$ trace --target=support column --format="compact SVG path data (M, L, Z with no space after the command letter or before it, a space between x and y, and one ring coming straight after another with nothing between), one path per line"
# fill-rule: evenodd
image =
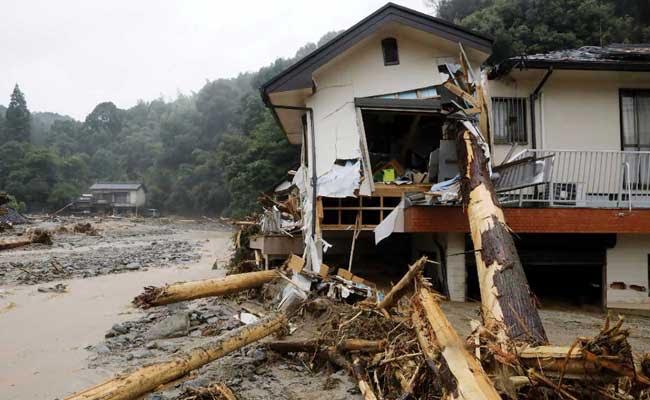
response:
M447 271L447 283L449 291L449 296L451 301L465 302L466 296L466 285L465 246L465 233L453 233L449 232L447 236L446 263Z

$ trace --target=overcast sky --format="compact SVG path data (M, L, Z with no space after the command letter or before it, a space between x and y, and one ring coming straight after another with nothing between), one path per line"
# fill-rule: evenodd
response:
M120 108L130 107L140 99L149 100L162 96L172 100L179 92L186 93L199 90L207 80L234 76L243 71L254 71L280 57L293 56L298 48L309 41L315 42L327 31L345 29L385 4L387 0L247 0L113 0L109 1L89 0L0 0L0 104L7 105L14 84L18 83L26 96L31 111L51 111L83 119L99 101L112 101ZM395 0L400 4L422 11L427 11L422 0Z

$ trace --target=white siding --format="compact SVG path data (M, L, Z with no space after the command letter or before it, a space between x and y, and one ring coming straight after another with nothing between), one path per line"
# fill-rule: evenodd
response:
M581 71L555 70L541 90L542 98L536 102L536 136L538 148L553 149L588 150L621 150L620 131L619 88L650 88L650 74L641 72ZM528 97L534 90L545 74L544 70L514 71L503 79L489 81L489 97ZM495 161L500 162L509 148L506 144L494 147ZM531 147L529 119L529 138L528 147ZM530 120L530 107L526 115Z
M403 91L442 83L442 77L438 70L438 63L453 62L458 56L458 45L401 25L392 25L364 40L314 73L316 93L307 99L307 106L314 109L314 119L317 154L316 158L317 172L319 176L329 171L336 159L352 159L360 157L359 136L356 120L354 101L354 97L365 97ZM381 40L387 37L395 37L398 43L399 65L385 66L383 60ZM482 60L472 60L473 65L476 69Z
M650 252L650 235L618 234L616 247L607 250L607 307L650 311L650 297L648 297L648 290L650 283L648 279L648 259ZM614 289L609 286L614 282L622 282L626 285L626 289ZM630 289L630 284L645 287L646 291L639 291Z

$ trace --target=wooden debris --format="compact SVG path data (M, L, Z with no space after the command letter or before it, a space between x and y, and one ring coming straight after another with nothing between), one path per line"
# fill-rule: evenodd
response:
M144 292L136 297L132 302L136 305L144 308L206 297L217 296L221 296L242 291L248 289L259 287L271 281L279 276L276 270L270 270L266 271L261 271L229 275L223 278L186 282L175 283L164 287L146 287Z
M340 352L351 352L356 351L360 352L375 353L383 351L387 344L386 340L344 339L335 345L331 342L327 343L324 341L316 339L308 339L304 340L286 340L267 342L268 348L279 353L299 353L297 352L314 353L334 349Z
M411 286L415 278L421 271L428 260L426 257L422 257L411 266L409 266L409 270L389 292L378 305L378 308L386 310L390 309L394 305L396 304L399 299L405 293L407 288Z
M122 375L68 397L64 400L125 400L136 399L161 385L179 378L194 370L246 345L252 343L280 330L286 326L287 320L284 314L278 314L249 325L243 326L227 333L211 343L195 348L180 356L167 361L148 365L128 374Z
M48 231L41 229L33 229L29 234L29 239L17 239L0 242L0 250L6 250L25 246L34 243L39 243L47 245L52 245L51 235Z
M425 358L429 366L439 378L447 393L452 399L497 399L501 398L476 358L467 351L463 342L447 319L439 305L435 294L420 280L418 289L412 300L412 307L411 314L414 327Z

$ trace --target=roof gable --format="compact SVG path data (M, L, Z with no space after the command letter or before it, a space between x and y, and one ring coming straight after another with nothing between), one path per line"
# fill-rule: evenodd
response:
M448 40L461 43L465 46L490 54L492 43L492 38L469 30L444 20L401 6L389 3L336 37L326 44L317 49L277 75L263 85L261 89L264 97L272 92L277 92L308 88L312 86L312 73L317 69L365 38L377 31L382 26L391 22L403 24L420 30L434 34Z

